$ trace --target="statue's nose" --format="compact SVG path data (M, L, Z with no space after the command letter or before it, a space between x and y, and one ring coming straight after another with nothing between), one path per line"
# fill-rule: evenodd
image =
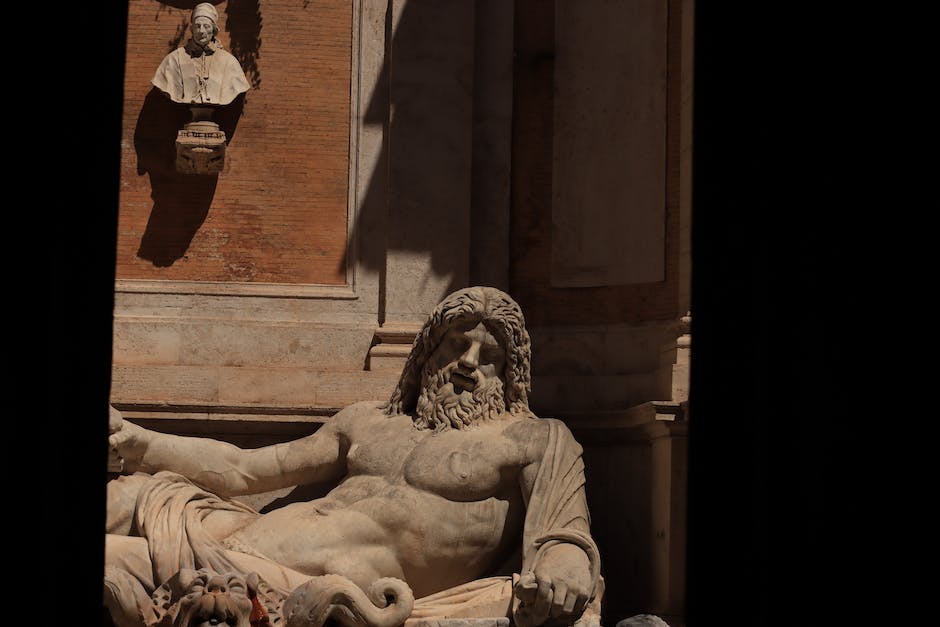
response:
M459 362L462 366L473 369L479 367L480 342L473 341L469 347L459 359Z

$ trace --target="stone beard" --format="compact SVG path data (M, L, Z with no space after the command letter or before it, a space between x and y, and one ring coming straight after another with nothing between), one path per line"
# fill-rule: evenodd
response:
M474 376L477 384L472 391L464 389L458 393L455 389L451 377L452 372L460 367L458 363L451 364L434 372L432 363L429 359L423 367L421 390L417 401L415 425L419 429L431 429L441 431L450 427L457 429L465 429L478 422L497 419L506 409L504 398L504 384L499 377L481 378L477 372Z

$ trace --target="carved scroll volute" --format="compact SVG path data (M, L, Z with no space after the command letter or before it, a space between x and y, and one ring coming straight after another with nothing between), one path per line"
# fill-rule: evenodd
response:
M284 602L282 612L287 627L321 627L329 618L347 627L398 627L409 617L414 605L414 596L407 583L395 578L382 578L375 581L370 587L368 595L347 578L337 575L326 575L313 578L293 591Z

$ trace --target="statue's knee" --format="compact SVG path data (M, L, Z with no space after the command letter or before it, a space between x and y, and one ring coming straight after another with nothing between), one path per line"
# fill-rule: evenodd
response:
M145 621L151 609L152 604L150 598L141 582L128 572L119 567L109 565L105 567L103 595L102 600L112 619L117 627L137 627Z
M120 535L132 535L134 515L138 494L145 483L149 480L150 476L143 474L121 476L108 482L107 487L107 508L106 533Z
M153 570L147 542L144 538L114 535L108 534L105 538L105 562L106 568L116 568L127 573L138 581L148 593L156 587L153 580Z

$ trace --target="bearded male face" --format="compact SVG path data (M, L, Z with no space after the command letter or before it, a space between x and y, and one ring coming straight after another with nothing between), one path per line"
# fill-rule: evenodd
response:
M493 420L506 411L504 392L505 349L481 322L475 324L471 322L455 325L449 329L422 368L421 389L416 408L416 425L421 428L445 429L449 427L463 429L482 420Z

